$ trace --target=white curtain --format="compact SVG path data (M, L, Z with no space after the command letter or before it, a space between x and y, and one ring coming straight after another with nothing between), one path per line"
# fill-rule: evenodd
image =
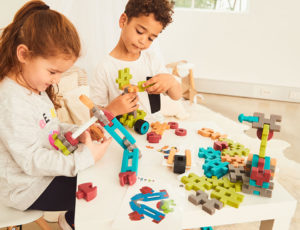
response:
M119 18L125 7L127 0L55 0L44 0L50 7L50 8L58 11L62 13L74 24L78 31L81 39L82 47L82 55L75 65L85 69L90 77L93 73L98 63L104 55L109 53L114 47L119 40L120 30L118 23Z

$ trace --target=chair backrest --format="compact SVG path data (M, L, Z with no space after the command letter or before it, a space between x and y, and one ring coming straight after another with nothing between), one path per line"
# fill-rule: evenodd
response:
M43 216L43 211L34 210L22 211L15 209L7 207L0 203L0 228L5 227L21 225L33 222Z

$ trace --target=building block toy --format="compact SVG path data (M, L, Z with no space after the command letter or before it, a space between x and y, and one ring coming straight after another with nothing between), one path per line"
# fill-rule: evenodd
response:
M178 123L176 122L168 122L168 124L170 127L170 129L175 129L175 131L178 127Z
M229 173L229 177L231 182L235 182L234 183L238 181L249 183L249 176L246 175L246 172L244 167L243 166L235 167L232 165L228 165Z
M173 201L175 200L163 200L157 203L157 208L165 213L169 213L174 211L174 208L170 207L172 206L176 206L175 202Z
M226 204L233 207L238 208L240 204L243 200L244 199L244 195L236 193L233 189L227 189L220 186L217 186L214 191L212 191L210 196L211 198L215 198L222 202L224 205Z
M218 199L213 199L209 200L208 195L208 194L201 190L196 191L196 195L191 194L190 196L189 194L188 200L195 205L202 205L202 209L211 215L215 213L215 209L220 209L223 207L223 203L217 200Z
M171 148L167 161L168 164L173 164L174 160L174 157L176 153L176 149L173 148L172 150Z
M161 101L160 94L148 94L149 101L150 105L151 113L154 113L160 111L161 107ZM153 78L149 76L145 78L148 80L150 79Z
M214 140L217 139L223 138L227 138L227 135L223 134L223 135L218 132L215 133L213 129L207 128L203 128L200 130L198 130L198 134L199 134L205 137L209 137Z
M177 174L181 174L185 172L186 166L186 156L179 155L175 155L174 157L174 161L173 172Z
M265 114L256 112L252 116L258 117L258 121L252 121L252 128L257 128L257 136L261 141L260 147L259 154L253 154L249 156L246 164L245 171L250 177L249 183L244 183L242 187L242 191L246 193L253 194L266 197L272 197L272 191L274 187L274 183L271 181L274 177L275 170L276 164L276 159L265 156L266 152L267 141L273 137L273 132L280 132L280 125L275 122L281 122L281 116L277 115L270 115L270 119L265 119Z
M199 158L204 158L210 161L210 160L221 159L221 152L210 147L206 148L208 149L203 148L199 148L198 155Z
M94 116L86 123L90 124L92 120L93 121L98 120L104 128L120 145L124 149L121 171L119 175L119 178L121 186L128 183L130 185L134 184L136 180L136 177L138 165L138 159L140 155L140 151L135 144L135 140L132 136L124 127L118 120L118 119L108 112L106 111L104 112L97 107L87 96L81 94L80 99L91 111ZM116 131L116 130L120 131L124 136L122 139Z
M232 157L226 154L222 156L221 157L221 161L224 162L228 162L235 167L236 167L243 166L241 167L245 166L244 158L239 156L236 156Z
M121 186L123 186L127 184L127 185L131 185L135 184L136 180L137 180L136 176L136 172L132 172L128 171L130 172L120 172L119 175L119 181Z
M170 125L169 125L166 123L161 123L157 121L158 122L151 123L151 127L152 129L151 131L156 133L160 135L161 135L165 132L163 131L170 129Z
M147 133L147 141L150 143L159 143L160 138L161 140L161 135L156 133L157 132L150 131L152 132Z
M202 167L204 171L204 173L207 177L211 178L212 176L216 176L219 178L223 176L228 173L228 162L221 162L221 160L219 159L213 159L215 160L211 160L204 163Z
M169 198L169 196L166 190L160 190L160 192L155 192L149 187L144 187L140 189L141 193L134 195L129 203L130 206L133 211L133 212L129 214L129 218L133 220L139 220L143 219L145 215L153 219L153 222L158 223L164 219L166 215L146 205L139 203L140 202L146 202L158 200L161 200Z
M185 150L186 161L186 165L187 167L191 167L191 151L188 149Z
M209 190L212 188L212 184L211 183L207 181L205 176L200 177L197 175L193 173L191 173L187 176L183 176L181 179L181 181L184 185L185 183L185 189L188 190L192 190L192 189L196 191L200 190L205 191L205 190Z
M178 128L175 130L175 134L178 136L186 136L187 134L187 130L182 128Z
M94 199L97 195L97 187L95 186L93 187L92 183L83 183L78 186L78 191L76 192L76 196L78 199L82 199L83 197L86 201L90 201Z
M225 141L215 141L214 144L213 148L215 149L213 150L217 150L222 151L223 149L227 149L228 147L228 143Z
M257 122L259 121L259 117L251 116L245 116L244 114L240 114L238 117L239 122L243 123L241 122L245 121L253 123L251 122Z
M277 125L276 122L281 122L282 118L280 115L276 115L272 114L270 115L270 119L266 119L264 116L266 115L264 113L260 113L256 112L252 115L260 118L258 122L253 122L252 124L252 128L258 128L262 129L264 124L269 124L270 126L270 131L280 132L280 125Z
M202 227L199 229L204 230L213 230L213 228L209 226L210 227Z
M185 155L175 155L177 151L177 149L176 148L172 148L169 150L169 154L167 158L167 165L171 167L173 167L173 172L179 174L180 174L184 173L186 169L190 169L191 167L192 162L191 155L191 151L187 149L186 151L185 149Z
M242 189L242 183L240 182L236 182L234 183L230 181L227 177L223 177L219 179L215 176L211 177L213 178L206 178L207 181L212 184L212 188L214 189L218 186L220 186L227 189L233 189L237 192L240 192Z
M234 156L238 155L239 156L249 156L247 155L251 152L250 151L249 149L244 147L245 146L237 142L235 142L231 140L226 138L226 139L221 138L220 141L224 141L228 143L228 148L222 150L222 155L228 154L228 155L233 157Z

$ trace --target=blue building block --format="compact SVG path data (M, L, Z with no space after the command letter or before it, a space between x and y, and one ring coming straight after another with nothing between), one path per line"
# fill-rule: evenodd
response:
M145 215L153 219L153 221L158 222L160 222L165 216L166 215L146 205L142 204L138 204L137 202L132 201L129 203L132 210L138 212L140 214ZM143 217L140 218L143 219Z
M219 178L223 176L227 173L228 173L228 162L222 162L221 160L217 159L216 159L205 163L202 167L206 176L206 177L210 178L213 176L217 176L217 178Z
M165 199L169 197L166 191L162 191L160 192L152 193L148 193L146 194L140 193L136 195L131 198L132 201L137 200L141 200L145 202L156 200L158 200Z
M202 227L201 230L213 230L213 228L211 227Z
M257 122L259 121L259 117L249 116L245 116L244 114L240 114L238 118L238 120L242 123L244 121L251 122L249 123Z
M107 132L120 144L123 149L127 149L128 148L124 145L123 140L115 131L117 129L121 130L120 131L131 144L134 144L136 141L132 136L125 128L117 119L118 118L114 118L110 121L114 124L111 126L108 125L104 126L104 127Z
M131 152L127 149L124 150L123 155L121 170L121 172L128 172L133 171L137 173L138 168L139 150L140 149L136 148ZM131 163L131 165L128 164Z
M199 158L205 158L205 162L210 161L208 160L220 159L221 161L221 152L219 150L215 150L211 147L206 148L208 149L203 148L199 148L198 155Z

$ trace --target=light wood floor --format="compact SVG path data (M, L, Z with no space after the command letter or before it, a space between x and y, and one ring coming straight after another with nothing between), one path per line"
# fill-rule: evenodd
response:
M222 114L227 117L235 121L238 121L237 118L240 113L244 113L246 115L251 115L255 112L260 112L265 113L267 118L271 114L275 114L282 115L281 130L280 132L274 134L274 138L285 140L292 145L284 152L286 158L296 161L300 164L300 147L299 143L300 123L300 104L296 103L293 103L274 101L235 97L220 95L207 94L203 94L205 98L200 104L204 105L212 110ZM23 225L23 230L40 230L38 226L34 223ZM254 129L249 129L246 133L253 137L256 135ZM59 230L58 224L54 223L49 224L53 230ZM0 230L4 230L4 228L0 228Z

